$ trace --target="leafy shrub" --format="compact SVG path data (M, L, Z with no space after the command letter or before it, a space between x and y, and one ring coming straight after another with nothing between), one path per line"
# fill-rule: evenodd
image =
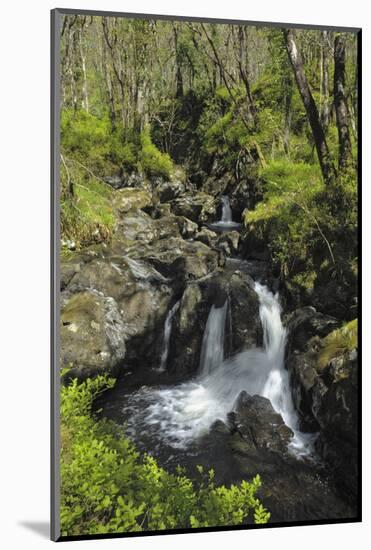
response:
M173 172L173 164L170 156L166 153L162 153L152 142L149 129L145 129L141 135L141 143L140 162L143 169L147 176L162 176L166 178L170 178Z
M61 389L61 529L63 535L72 535L154 530L240 524L248 522L267 523L269 514L255 495L262 483L258 475L250 482L243 481L240 485L233 485L229 488L214 485L214 471L204 472L202 467L198 467L197 481L191 481L180 467L177 474L170 474L158 466L154 458L147 456L141 457L130 440L125 436L121 428L108 420L96 420L92 414L92 401L104 390L113 386L115 381L102 376L79 383L75 379Z
M104 174L107 164L109 160L110 146L108 137L110 133L110 124L108 118L99 119L83 110L74 111L64 109L61 113L61 148L66 154L78 159L99 174Z

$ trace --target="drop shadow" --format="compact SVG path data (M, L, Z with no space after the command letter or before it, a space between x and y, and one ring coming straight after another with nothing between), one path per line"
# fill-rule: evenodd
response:
M17 524L37 534L43 538L51 539L50 538L50 523L45 521L21 521Z

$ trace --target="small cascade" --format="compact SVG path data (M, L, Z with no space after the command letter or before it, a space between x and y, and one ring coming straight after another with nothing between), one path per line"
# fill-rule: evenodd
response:
M229 197L226 195L221 196L222 209L221 220L213 223L209 224L209 228L217 232L226 232L240 229L241 224L233 221L232 218L232 211L230 205Z
M227 310L227 299L222 307L217 307L214 305L211 307L203 337L200 364L200 372L201 376L206 376L218 368L223 361L224 357L224 347L225 325Z
M254 348L224 359L225 326L227 321L228 298L221 307L211 306L203 338L199 374L195 380L167 388L139 390L133 397L133 403L140 403L140 407L134 405L131 428L134 432L138 429L155 429L158 439L175 448L186 448L198 437L206 433L213 422L217 419L226 419L228 413L233 410L237 398L242 390L252 395L260 395L269 399L273 407L282 417L285 423L294 433L290 447L295 456L303 456L312 453L314 434L304 434L299 429L299 420L293 404L289 379L284 363L286 332L281 320L281 309L278 296L270 292L266 286L256 283L255 288L260 304L260 318L263 330L263 348ZM179 306L178 302L169 312L165 324L164 345L160 369L164 370L166 366L172 319Z
M172 328L172 324L175 313L178 311L180 305L180 301L177 301L169 311L167 315L165 320L163 340L162 351L160 361L160 366L158 370L163 373L166 369L169 350L170 339Z
M230 206L229 197L225 195L224 194L221 198L222 202L222 216L221 221L224 223L228 223L232 222L232 214Z

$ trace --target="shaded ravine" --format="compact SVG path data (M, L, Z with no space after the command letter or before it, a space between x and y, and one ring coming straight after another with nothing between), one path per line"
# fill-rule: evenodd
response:
M259 272L261 267L234 257L216 277L216 283L223 287L231 269L236 273L246 272L256 280L251 283L259 301L259 314L263 335L263 347L251 347L233 355L226 353L225 344L232 332L228 290L224 301L209 299L209 313L203 333L202 344L198 359L199 367L197 375L183 374L181 381L172 367L171 340L174 320L181 309L181 301L172 304L167 313L163 329L162 346L158 366L152 369L138 367L131 371L124 371L115 388L99 398L96 405L102 415L112 419L122 425L141 451L155 456L159 464L171 471L183 466L191 478L196 476L196 465L215 469L215 482L226 484L236 483L260 473L263 479L262 500L271 512L271 521L302 521L354 517L354 511L337 492L329 472L313 451L316 434L301 432L298 414L293 403L289 375L284 363L286 339L286 330L282 323L279 296L259 281L273 280L268 274ZM252 425L240 430L237 419L245 414L239 409L241 403L250 403L257 416L251 419ZM214 225L216 231L225 232L229 224L241 225L232 221L229 203L223 196L222 220ZM262 431L266 442L261 447L253 433L255 428ZM251 440L246 439L246 433L251 433Z
M135 392L125 400L122 407L127 417L128 432L136 441L140 440L144 432L151 431L155 449L164 443L174 448L187 448L196 440L207 433L212 423L218 420L226 421L228 413L233 410L236 399L242 390L252 395L260 395L267 398L294 434L290 447L293 453L299 456L310 454L313 435L300 432L298 418L293 405L287 372L284 367L284 352L286 337L286 332L281 322L278 295L274 296L265 286L255 283L255 289L260 299L260 314L264 336L264 347L248 350L224 360L224 341L227 305L227 300L222 307L211 306L203 338L198 376L191 381L179 384L173 387L152 389L145 387ZM165 324L165 334L169 332L168 317Z

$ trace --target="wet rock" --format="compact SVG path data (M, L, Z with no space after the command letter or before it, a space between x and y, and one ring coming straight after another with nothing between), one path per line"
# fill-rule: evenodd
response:
M317 449L323 457L331 466L338 484L344 493L356 500L357 494L358 468L358 457L357 452L358 444L358 362L355 353L348 352L331 361L326 374L327 390L315 404L316 418L320 426L320 435L316 443Z
M281 416L273 408L270 401L262 396L256 395L252 396L243 391L239 394L234 407L235 415L233 422L236 429L243 439L251 445L258 449L264 449L284 454L288 452L288 446L293 435L292 430L286 426Z
M174 318L173 327L170 345L169 364L169 371L184 374L194 373L198 370L202 341L203 332L208 312L208 305L205 296L198 284L192 283L187 285L180 302L178 311Z
M228 337L232 338L232 348L234 353L262 345L263 335L259 312L260 305L258 297L254 289L254 282L251 277L242 271L236 270L231 275L228 282L230 303L231 326L227 328L229 333Z
M199 192L199 193L178 198L172 201L172 209L175 214L181 216L188 218L192 221L200 224L210 221L215 220L216 214L216 202L214 197L203 192Z
M190 280L198 279L206 276L213 272L219 266L219 254L202 243L197 241L191 242L176 237L158 241L152 252L149 253L148 258L158 270L166 277L171 277L176 278L177 283L184 283Z

